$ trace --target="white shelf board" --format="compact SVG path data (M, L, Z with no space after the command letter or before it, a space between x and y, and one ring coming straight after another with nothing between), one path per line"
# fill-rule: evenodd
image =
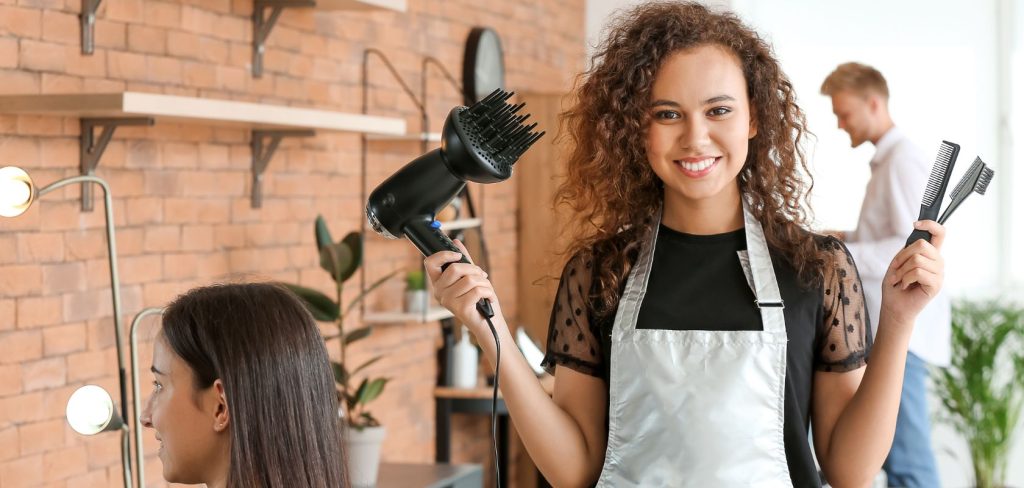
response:
M363 315L363 321L367 323L391 323L414 322L431 322L453 317L454 315L448 310L442 307L431 307L425 315L421 313L393 312L368 312Z
M449 221L441 221L441 229L444 231L450 231L463 229L477 227L481 225L481 219L477 218L473 218L469 219L460 219Z
M393 135L385 135L371 134L367 135L367 140L380 141L416 141L441 142L442 136L441 132L435 132L431 133L424 133L406 134L391 136Z
M404 13L407 9L407 0L316 0L316 8L323 10L354 10L358 11L365 10L390 10Z
M267 104L134 92L111 93L27 95L0 95L0 113L69 116L88 118L111 117L151 117L155 119L223 125L233 125L264 129L314 129L392 135L406 134L405 120L401 119Z

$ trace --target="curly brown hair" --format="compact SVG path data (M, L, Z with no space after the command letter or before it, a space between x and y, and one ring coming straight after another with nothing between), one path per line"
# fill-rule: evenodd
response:
M672 53L705 45L720 45L736 55L743 71L757 133L749 142L748 156L737 179L741 192L749 196L751 211L764 228L767 243L796 269L802 281L808 286L819 282L828 255L817 245L814 235L807 230L808 217L801 204L806 203L813 181L805 182L798 171L810 176L800 143L807 131L804 113L796 104L794 90L768 44L732 14L715 12L697 3L657 2L643 4L621 14L612 24L592 60L591 68L577 77L574 105L561 116L562 132L572 147L567 163L566 179L556 194L556 205L567 205L573 212L572 240L566 253L595 261L595 313L604 314L616 308L622 284L650 220L661 204L663 185L648 163L644 142L649 122L650 93L659 67Z

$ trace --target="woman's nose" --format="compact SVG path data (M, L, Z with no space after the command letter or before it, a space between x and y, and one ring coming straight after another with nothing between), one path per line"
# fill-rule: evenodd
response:
M140 422L144 427L149 428L153 428L152 422L151 407L151 401L147 401L144 408L140 414Z
M694 117L690 119L686 124L686 128L680 136L680 145L684 148L698 150L705 147L710 141L708 124L703 119Z

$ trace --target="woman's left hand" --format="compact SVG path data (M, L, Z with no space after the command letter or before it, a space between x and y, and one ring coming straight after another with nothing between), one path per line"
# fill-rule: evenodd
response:
M937 295L941 288L944 276L944 261L940 251L945 235L945 227L931 220L916 221L913 228L927 231L932 235L931 243L921 238L900 251L891 262L882 283L882 293L881 314L907 327L912 327L916 317L932 298Z

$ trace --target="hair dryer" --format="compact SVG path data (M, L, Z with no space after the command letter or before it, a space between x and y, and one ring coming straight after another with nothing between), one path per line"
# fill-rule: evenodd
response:
M405 236L426 256L445 250L461 252L441 229L434 216L460 192L468 181L479 183L492 183L506 180L512 173L512 166L525 151L545 133L532 132L538 124L523 125L529 115L516 115L526 104L511 105L506 101L514 94L498 89L471 107L458 106L449 113L443 128L441 148L430 151L407 164L377 187L369 196L366 208L367 219L374 230L385 237L396 239ZM489 301L485 299L477 303L478 310L487 318L494 317ZM469 263L464 255L460 262Z

